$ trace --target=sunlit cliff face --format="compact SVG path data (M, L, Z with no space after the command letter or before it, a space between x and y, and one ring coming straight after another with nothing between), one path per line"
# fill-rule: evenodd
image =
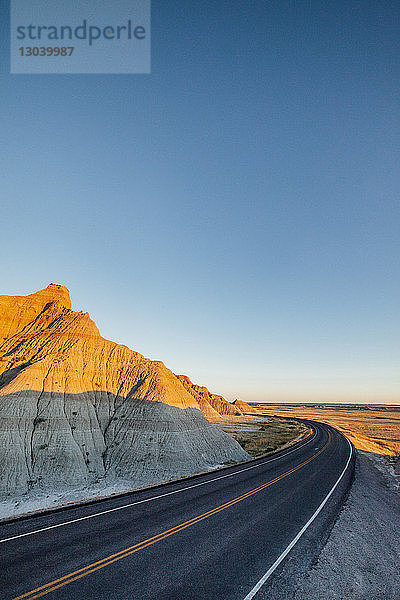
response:
M181 382L162 362L150 360L124 346L104 339L87 313L72 311L68 290L62 286L51 284L46 289L25 297L0 296L0 319L2 339L0 345L0 495L24 493L33 486L51 487L85 485L109 478L129 480L130 485L144 484L183 474L190 474L230 460L242 460L248 456L235 441L205 419L200 409L209 417L220 418L220 411L231 406L223 399L204 392L201 398L195 391L186 389Z
M117 396L163 402L181 408L200 408L207 417L217 419L222 415L241 415L240 407L234 407L219 396L210 393L205 387L195 385L185 376L176 376L159 361L152 361L127 347L102 338L96 326L87 313L73 311L68 290L65 286L50 284L46 289L27 296L0 296L0 334L2 342L0 349L0 382L3 386L0 395L26 389L57 393L108 392Z
M130 394L139 399L162 401L180 408L199 408L193 397L185 391L174 375L160 362L148 360L125 346L116 344L101 337L96 326L87 313L72 311L68 290L62 286L51 284L45 289L26 297L0 297L0 330L2 337L0 374L7 378L14 375L8 385L0 390L2 395L21 389L38 390L57 393L74 393L102 391L125 397Z

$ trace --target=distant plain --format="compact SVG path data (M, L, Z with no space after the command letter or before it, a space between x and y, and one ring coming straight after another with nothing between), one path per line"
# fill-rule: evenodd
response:
M319 406L271 404L266 405L257 405L258 412L266 416L271 415L309 419L327 423L342 431L354 444L357 449L377 454L396 457L400 456L400 406L350 406L330 405L325 407Z

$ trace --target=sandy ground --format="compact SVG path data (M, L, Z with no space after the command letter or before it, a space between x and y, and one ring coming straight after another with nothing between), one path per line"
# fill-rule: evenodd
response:
M0 519L4 519L32 512L66 505L87 500L108 496L122 492L131 488L127 482L125 486L120 483L100 488L77 488L62 492L50 491L41 493L33 492L22 495L17 499L13 498L6 500L0 501Z
M356 467L355 480L344 508L335 524L327 543L321 553L317 562L300 583L293 600L400 600L400 497L399 486L400 478L384 459L365 452L359 452Z

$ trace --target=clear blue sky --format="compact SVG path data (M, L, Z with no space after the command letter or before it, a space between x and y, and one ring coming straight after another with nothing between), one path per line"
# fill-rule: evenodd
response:
M397 1L302 1L230 0L184 2L152 1L152 75L9 75L7 12L2 12L1 121L1 293L26 294L54 282L68 285L75 309L88 310L105 336L125 344L229 398L239 396L247 400L400 402L400 262L399 145L400 7Z

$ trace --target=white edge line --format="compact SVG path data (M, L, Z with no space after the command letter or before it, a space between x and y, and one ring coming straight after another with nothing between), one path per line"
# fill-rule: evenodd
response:
M285 454L269 459L265 461L226 475L220 476L209 480L156 496L124 505L109 509L93 514L71 520L54 525L6 538L0 540L0 544L17 539L33 535L68 525L86 520L114 512L135 506L140 504L150 502L165 497L189 490L190 489L209 484L222 479L234 476L249 470L254 469L284 457L296 451L301 448L303 448L315 438L317 433L315 429L313 436L300 446L297 446ZM145 490L137 490L141 492Z
M246 596L243 600L251 600L257 593L271 575L285 558L310 525L321 511L338 485L345 473L352 457L353 449L351 444L347 437L343 436L349 444L350 448L350 453L346 464L341 474L332 488L325 498L307 522L295 537L263 576Z

